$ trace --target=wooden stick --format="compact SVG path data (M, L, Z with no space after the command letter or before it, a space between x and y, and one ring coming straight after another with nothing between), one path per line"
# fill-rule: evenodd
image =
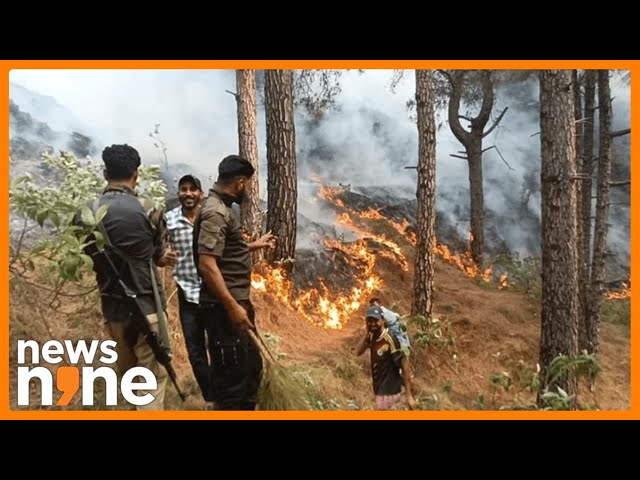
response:
M272 354L268 349L266 345L260 336L255 332L251 330L247 330L249 335L260 351L265 360L269 363L274 364L278 364L275 358Z

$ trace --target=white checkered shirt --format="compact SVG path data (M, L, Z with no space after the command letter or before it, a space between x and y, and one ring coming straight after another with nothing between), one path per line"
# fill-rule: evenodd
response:
M194 261L192 248L193 232L194 227L182 213L182 206L179 206L165 213L165 219L173 247L178 253L178 259L173 271L173 277L184 293L185 299L189 302L199 304L200 280Z

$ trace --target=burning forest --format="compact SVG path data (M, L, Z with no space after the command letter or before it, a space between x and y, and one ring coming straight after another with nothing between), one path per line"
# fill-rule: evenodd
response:
M317 178L306 190L302 201L324 213L323 223L314 222L302 215L299 223L299 236L305 239L301 243L306 246L297 250L293 273L290 277L283 266L258 265L252 276L252 286L258 292L275 297L278 301L296 311L310 322L326 329L342 329L351 315L365 304L374 291L394 287L385 285L379 273L380 268L400 272L410 272L416 240L414 223L416 207L410 202L388 204L353 191L348 185L326 186ZM456 267L471 278L477 278L487 283L494 282L499 289L508 288L507 274L495 275L491 266L482 269L474 263L464 241L445 225L437 231L454 249L436 240L436 254L444 261Z

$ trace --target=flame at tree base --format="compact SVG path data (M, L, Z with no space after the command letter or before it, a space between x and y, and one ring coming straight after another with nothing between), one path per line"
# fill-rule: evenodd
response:
M254 290L263 293L267 293L284 305L296 311L311 323L327 329L342 329L348 317L355 312L366 302L373 291L381 288L382 280L376 275L369 276L361 286L352 287L349 292L344 294L332 295L322 279L319 279L320 287L301 290L296 294L292 283L280 267L265 267L264 275L253 272L251 282Z

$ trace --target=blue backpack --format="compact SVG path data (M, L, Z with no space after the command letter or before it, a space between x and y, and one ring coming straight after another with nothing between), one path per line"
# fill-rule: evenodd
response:
M402 320L399 314L388 309L381 305L380 307L383 313L384 320L386 325L389 329L398 339L400 343L401 348L410 348L410 341L407 333L406 332L406 326Z

